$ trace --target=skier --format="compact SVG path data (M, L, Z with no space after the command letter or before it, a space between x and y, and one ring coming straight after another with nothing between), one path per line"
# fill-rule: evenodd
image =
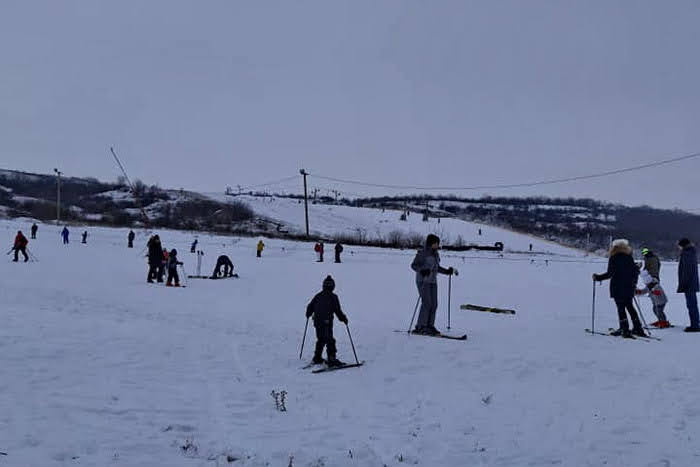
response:
M147 244L148 250L148 260L149 268L147 282L152 284L154 279L158 278L158 271L162 261L162 252L160 239L158 235L154 235L149 240ZM162 278L158 281L162 283Z
M678 242L678 246L681 252L678 268L678 293L684 293L688 310L690 321L690 326L684 329L685 332L700 332L700 319L697 300L697 293L700 289L698 277L698 268L697 255L695 247L687 238L683 238Z
M36 223L34 223L31 228L31 237L32 239L36 239L36 235L38 230L38 227Z
M429 234L426 239L425 247L418 251L411 265L411 269L416 272L416 283L419 293L421 301L421 307L416 327L412 332L417 334L430 335L439 335L440 331L437 330L434 325L438 303L437 299L438 295L437 277L438 273L447 275L451 275L455 272L452 267L445 269L440 266L440 257L438 252L440 245L440 240L435 234Z
M617 308L620 328L610 334L629 338L632 334L645 337L645 333L633 304L633 299L635 294L639 271L632 257L632 251L627 239L617 239L613 243L610 251L607 272L602 274L593 274L593 281L601 281L610 279L610 295L615 301ZM625 309L630 314L634 329L630 332Z
M256 251L258 259L259 258L261 258L262 253L265 247L265 245L261 238L261 240L258 242Z
M324 243L322 241L318 241L315 246L314 249L318 254L318 258L317 262L323 262L324 247Z
M190 251L191 253L195 253L196 252L196 248L198 243L198 239L195 239L193 243L192 242Z
M341 258L340 256L343 250L343 246L342 246L339 241L335 246L335 263L341 263Z
M135 234L132 229L128 235L128 248L133 248L133 242L135 238Z
M87 243L87 239L88 233L89 232L85 231L82 234L82 244L86 244Z
M168 255L167 266L168 274L167 279L166 286L170 287L173 286L173 279L174 281L174 287L180 287L179 276L177 270L177 265L183 265L183 263L177 260L177 249L172 249Z
M338 296L334 293L335 283L330 275L324 279L322 286L322 291L316 295L308 305L306 311L306 315L307 319L313 316L314 326L316 330L317 340L314 355L312 362L315 364L320 364L324 362L322 355L324 347L326 348L327 358L326 364L330 367L335 367L342 366L345 364L336 358L337 349L335 340L333 336L333 320L335 315L343 324L348 324L348 317L342 312Z
M647 248L643 248L641 252L644 259L643 269L649 272L649 274L657 281L655 282L660 282L660 272L661 264L659 258L651 250Z
M162 251L161 262L158 268L158 282L163 282L163 281L167 267L168 267L169 255L167 248L163 248Z
M650 323L650 325L661 329L671 327L671 326L667 319L664 309L668 301L665 292L656 278L655 279L647 269L641 271L640 275L642 280L645 285L644 289L637 289L635 294L640 295L647 294L651 300L654 314L657 318L656 322Z
M21 231L18 231L14 241L13 249L14 251L14 257L13 262L18 262L19 253L21 252L24 257L24 262L27 262L29 258L28 257L26 250L28 243L28 241Z
M234 266L230 259L227 255L222 255L218 257L216 265L212 274L211 279L218 279L222 275L221 268L223 268L223 276L224 278L233 276L233 272Z
M64 228L61 233L62 238L63 240L63 244L69 244L69 231L67 228L67 226L64 226Z

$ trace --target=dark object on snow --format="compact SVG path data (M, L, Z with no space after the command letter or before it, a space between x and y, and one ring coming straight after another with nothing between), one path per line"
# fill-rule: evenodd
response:
M196 252L196 248L198 243L198 239L195 239L193 243L192 242L190 251L191 253L195 253Z
M38 227L36 223L34 223L31 228L31 237L32 239L36 239L36 235L38 230Z
M337 263L341 263L341 254L343 251L343 247L338 241L335 246L335 262Z
M697 253L695 247L686 239L682 239L678 244L682 249L678 269L678 293L684 293L690 321L690 332L696 332L693 330L700 327L700 314L698 309L697 294L700 288L698 277Z
M500 314L505 314L514 315L516 314L515 310L509 309L505 309L493 307L488 307L470 304L460 305L460 309L466 310L495 313Z
M67 228L67 226L65 226L61 233L62 238L63 240L63 244L68 244L69 242L69 231Z
M135 234L132 229L132 231L129 232L128 237L128 248L133 248L133 242L135 238Z
M212 279L216 279L220 277L233 277L233 272L234 266L230 259L227 255L222 255L218 257L217 262L211 277ZM223 275L221 270L223 267Z
M86 244L87 243L87 239L88 233L89 232L85 231L82 234L82 244Z

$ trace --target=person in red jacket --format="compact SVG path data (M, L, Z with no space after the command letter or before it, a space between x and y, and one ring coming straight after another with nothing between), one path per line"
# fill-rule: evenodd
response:
M26 250L28 244L28 240L21 231L18 231L15 239L13 248L14 250L14 257L13 262L18 262L18 257L20 252L22 253L25 259L24 261L27 262L29 258L28 257Z

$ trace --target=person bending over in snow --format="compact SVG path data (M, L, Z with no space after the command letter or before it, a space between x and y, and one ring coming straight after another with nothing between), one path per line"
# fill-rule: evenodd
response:
M217 279L222 276L222 272L221 269L223 268L223 277L233 277L233 272L234 266L230 259L227 255L222 255L218 257L216 265L211 277L211 279Z
M639 270L632 257L632 250L627 240L623 239L618 239L613 242L610 252L607 272L600 274L593 274L593 281L601 281L610 279L610 295L616 303L620 328L610 334L625 337L631 337L631 335L646 336L633 303L639 274ZM630 333L626 310L629 314L633 324L633 329Z
M440 333L434 325L438 303L438 294L437 277L438 273L447 275L451 275L455 272L452 267L445 269L440 266L440 257L438 251L440 244L440 239L436 236L432 234L427 236L425 247L418 251L410 267L416 272L416 284L420 295L421 303L421 307L417 323L412 333L430 335L439 335Z
M183 263L177 260L177 249L172 249L168 256L167 269L168 273L166 285L167 287L173 286L172 282L174 279L174 287L180 287L179 276L177 270L177 265L183 265Z
M315 364L320 364L324 362L322 355L324 347L326 347L327 359L327 365L331 367L343 366L345 364L336 358L337 349L335 340L333 336L333 320L335 315L343 324L348 324L348 317L342 312L338 296L333 292L335 287L335 282L329 274L324 280L322 286L322 291L315 296L307 306L306 315L307 319L313 316L314 326L316 330L317 340L314 355L312 362Z
M667 319L664 310L667 303L667 297L659 282L652 275L647 269L641 271L641 278L645 285L645 288L636 290L636 294L639 295L648 294L653 306L653 312L657 318L656 322L650 323L650 325L659 328L667 328L671 326Z

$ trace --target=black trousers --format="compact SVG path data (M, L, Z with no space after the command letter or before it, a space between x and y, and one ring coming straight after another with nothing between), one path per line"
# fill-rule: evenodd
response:
M337 352L336 346L336 342L333 335L333 330L332 323L314 323L316 331L317 340L315 348L314 358L322 358L323 349L326 348L326 351L328 360L335 360Z
M155 264L149 264L148 279L148 281L152 281L156 279L157 279L158 275L159 265Z
M27 262L29 258L26 252L26 247L22 247L20 248L15 248L14 251L14 261L17 262L18 260L19 255L20 251L22 253L24 257L24 261Z
M620 326L621 329L629 329L626 311L629 314L633 324L633 329L641 329L642 327L641 323L638 316L637 312L633 304L633 298L625 299L615 298Z
M340 253L336 253L335 256L335 262L337 263L341 263Z
M169 268L168 271L167 284L172 284L173 279L174 281L175 285L179 285L179 276L176 268Z

